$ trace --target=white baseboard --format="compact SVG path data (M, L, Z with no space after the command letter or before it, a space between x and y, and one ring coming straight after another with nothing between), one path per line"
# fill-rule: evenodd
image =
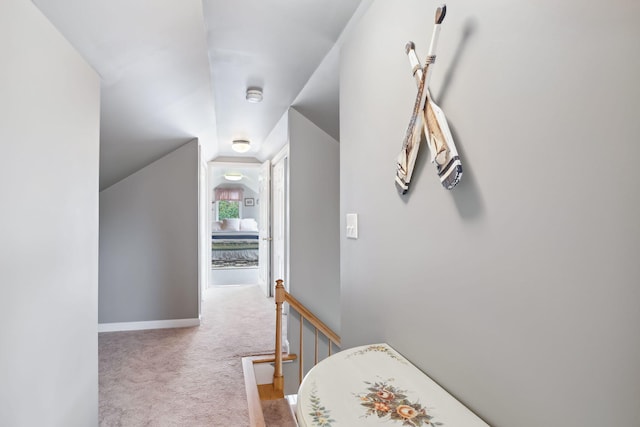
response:
M155 329L174 328L191 327L200 325L200 318L194 318L192 319L174 319L150 321L127 322L105 323L98 324L98 332L106 332L129 331Z

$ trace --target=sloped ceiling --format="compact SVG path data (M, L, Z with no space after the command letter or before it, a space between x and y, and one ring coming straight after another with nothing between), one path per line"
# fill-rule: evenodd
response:
M360 0L179 0L33 0L43 13L101 75L100 187L104 189L190 140L198 137L202 143L204 161L220 156L238 156L231 148L231 140L238 138L250 139L252 146L250 152L242 155L263 160L273 150L265 146L264 141L279 119L292 104L334 44L358 7ZM299 110L335 137L337 113L337 67L332 71L327 67L327 75L313 96L300 100ZM246 88L255 86L263 88L265 100L257 105L245 101Z

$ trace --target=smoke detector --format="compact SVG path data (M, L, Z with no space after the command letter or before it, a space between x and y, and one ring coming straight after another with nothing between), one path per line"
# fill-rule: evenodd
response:
M248 88L246 92L246 100L251 103L258 103L262 101L263 99L263 94L262 89L258 88Z

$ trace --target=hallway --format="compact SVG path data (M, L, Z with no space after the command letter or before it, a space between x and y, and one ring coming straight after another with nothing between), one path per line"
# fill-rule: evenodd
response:
M241 356L273 352L273 334L275 323L273 299L266 299L257 285L211 287L206 293L203 301L201 327L106 333L99 334L99 393L101 426L243 426L249 423L241 363Z

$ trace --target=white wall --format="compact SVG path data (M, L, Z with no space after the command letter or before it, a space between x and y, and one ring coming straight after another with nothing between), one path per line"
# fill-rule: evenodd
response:
M13 427L50 426L89 426L98 424L97 290L98 282L98 216L99 80L96 74L30 2L15 0L3 0L0 4L0 51L3 55L0 70L0 196L3 202L0 216L0 424Z
M132 322L198 318L198 141L193 140L123 180L100 192L100 272L99 295L99 323Z
M252 206L245 206L243 201L242 212L242 218L254 218L259 223L260 218L259 217L259 207L257 203L258 202L259 194L248 187L244 186L244 198L252 198L254 205Z
M638 51L640 4L621 0L605 3L569 1L460 1L450 4L443 27L431 87L449 119L465 165L461 184L451 192L442 188L423 151L409 195L399 196L394 186L395 163L410 116L416 91L404 50L405 42L414 40L422 59L428 46L436 4L413 0L375 1L343 49L341 71L341 219L348 212L360 213L360 239L348 241L341 232L342 337L346 346L386 340L494 426L640 426L640 262L640 215L639 168L640 55Z

